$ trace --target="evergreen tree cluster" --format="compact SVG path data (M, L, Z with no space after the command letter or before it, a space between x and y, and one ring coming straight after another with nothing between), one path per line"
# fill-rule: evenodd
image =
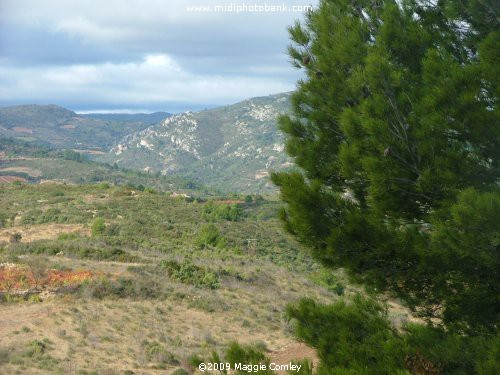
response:
M289 28L292 44L288 49L293 65L303 70L304 75L292 97L293 115L283 115L278 122L286 137L286 150L295 160L298 171L275 173L272 177L286 206L281 215L286 228L312 249L312 254L329 267L346 269L354 279L376 290L400 297L428 326L408 327L404 335L394 331L367 301L357 300L348 305L320 306L309 300L290 308L289 316L295 320L298 336L318 349L325 371L344 369L342 373L394 373L395 369L412 373L498 373L498 327L500 308L500 200L499 179L500 133L498 103L500 84L500 3L494 0L387 1L383 0L321 0L318 8L307 14L305 23L297 23ZM436 344L436 351L430 352L426 344ZM428 372L418 372L419 365L428 368ZM342 336L341 330L348 330L350 335Z

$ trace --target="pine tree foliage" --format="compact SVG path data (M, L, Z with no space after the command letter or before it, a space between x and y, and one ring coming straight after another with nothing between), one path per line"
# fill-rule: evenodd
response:
M377 307L363 300L326 306L307 300L289 308L288 315L294 322L297 336L317 349L322 363L317 374L386 374L390 373L461 374L492 374L500 372L498 327L500 308L500 165L500 115L498 109L500 82L500 2L493 0L321 0L318 8L308 14L304 23L296 23L289 28L292 44L289 49L292 65L305 71L292 97L293 114L281 116L279 124L286 137L286 149L298 167L296 171L273 173L272 180L279 187L285 206L281 216L287 229L310 247L315 257L332 268L343 267L356 280L401 298L428 325L407 327L405 332L395 331Z
M492 0L389 1L377 0L321 0L318 9L308 13L304 24L297 23L289 28L292 44L288 51L294 66L303 69L305 74L292 97L293 116L281 116L279 123L287 138L286 147L300 171L272 174L273 181L279 188L286 207L281 214L287 229L311 246L314 255L329 266L346 268L359 280L403 297L420 316L465 332L496 331L500 311L499 240L500 195L499 191L500 117L498 110L500 83L500 33L499 2Z
M343 301L330 305L319 304L307 298L294 306L288 306L287 316L295 321L296 335L306 343L316 348L319 357L321 361L318 368L308 373L317 375L372 374L384 375L389 374L497 374L500 364L498 353L500 337L469 336L445 331L441 329L422 325L408 325L403 332L393 329L388 320L386 311L376 302L358 296L348 304Z

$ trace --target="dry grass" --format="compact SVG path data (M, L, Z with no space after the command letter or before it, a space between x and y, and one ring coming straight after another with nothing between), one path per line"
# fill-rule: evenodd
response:
M32 302L20 301L0 304L0 374L124 374L128 369L136 374L168 374L175 368L186 364L192 354L208 354L213 348L221 353L232 340L242 343L264 342L272 361L285 364L293 359L310 358L317 361L313 350L295 341L284 313L286 305L307 296L323 303L330 303L339 298L330 284L319 283L312 276L322 272L310 259L299 256L297 243L282 233L275 219L265 221L261 218L274 212L266 205L245 205L250 217L234 222L220 220L215 223L227 243L225 247L208 246L201 248L195 244L200 228L207 223L203 217L203 204L171 198L165 195L137 192L132 196L122 188L41 186L4 187L5 193L0 198L9 228L0 229L0 242L6 242L0 255L2 262L29 264L36 259L45 261L48 270L87 270L100 277L68 291L55 289ZM173 277L161 266L163 260L190 264L217 276L217 285L214 290ZM87 224L68 224L52 223L27 226L19 225L27 214L38 209L39 215L51 208L61 210L54 218L66 215L68 222ZM95 217L104 217L108 229L116 226L117 232L90 236L89 229ZM361 290L348 284L340 271L333 279L343 284L346 297ZM393 300L388 307L401 322L407 319L405 310ZM21 233L23 243L7 243L13 233ZM123 251L124 258L103 257L117 249ZM248 246L247 238L258 238L254 246ZM77 236L59 236L77 231ZM32 356L33 346L41 353ZM232 204L236 199L220 199Z
M40 170L27 167L8 167L0 169L0 172L12 172L25 173L33 177L39 177L43 174Z
M316 354L315 350L302 343L292 342L286 346L279 349L268 354L272 362L279 364L287 364L291 362L300 359L308 359L312 361L314 369L319 363L319 359ZM285 374L285 372L278 371L277 374Z
M158 368L158 363L145 352L145 342L154 342L183 364L191 354L206 352L213 348L221 350L225 344L235 340L242 343L264 342L269 349L271 358L278 363L288 361L293 358L314 357L310 349L295 342L281 316L286 303L306 293L326 301L332 297L327 293L320 292L305 279L295 278L286 271L271 267L265 270L267 287L224 282L220 290L202 290L179 283L172 283L172 295L164 300L96 299L61 295L50 298L41 303L28 303L0 305L0 336L2 340L2 348L10 348L14 353L31 341L45 339L53 343L50 355L57 360L57 367L63 374L79 370L95 371L99 373L122 373L128 369L141 374L165 374L165 370L173 370L178 365L168 364ZM13 373L20 367L10 363L0 367L0 372ZM86 265L94 267L101 273L101 266L111 267L105 262L95 262ZM32 364L25 373L37 373L36 364ZM122 275L128 273L118 267L117 271Z
M11 176L5 175L7 176L0 176L0 183L11 183L17 181L22 182L26 182L28 181L24 178L16 176Z
M77 233L81 236L88 236L90 233L90 229L82 224L46 224L30 226L16 226L0 229L0 242L8 242L11 235L18 232L22 237L21 242L31 242L44 239L57 239L60 234L67 233Z

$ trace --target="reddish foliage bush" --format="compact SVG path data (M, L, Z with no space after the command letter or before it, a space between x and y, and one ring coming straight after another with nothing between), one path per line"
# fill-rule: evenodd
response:
M71 270L58 270L52 269L47 271L40 279L36 280L29 267L23 265L13 264L2 264L0 267L0 292L10 292L31 289L38 286L38 287L48 289L71 285L79 284L94 277L92 272L84 270L75 271Z

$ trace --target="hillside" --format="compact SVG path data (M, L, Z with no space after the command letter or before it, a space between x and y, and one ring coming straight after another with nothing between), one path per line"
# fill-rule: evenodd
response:
M99 159L112 163L116 162L119 166L168 174L178 174L191 178L195 178L205 184L226 191L255 192L271 191L275 189L269 184L267 177L269 170L284 168L291 165L284 151L283 138L276 125L276 116L289 110L289 93L249 99L233 105L197 112L190 112L174 115L155 125L126 136L105 156Z
M199 202L157 193L136 191L123 187L8 184L0 186L0 361L0 374L80 373L119 374L165 374L180 366L189 368L190 358L224 348L230 341L259 342L278 358L286 357L287 350L294 349L293 358L310 355L311 351L296 351L297 346L282 316L286 303L307 295L327 302L337 296L343 278L327 273L300 250L300 245L283 231L275 216L279 206L277 202L226 203L221 200Z
M138 171L121 169L116 166L112 166L90 160L88 155L79 154L69 150L61 150L21 142L10 139L0 139L0 182L5 179L5 182L17 180L33 183L40 183L49 182L69 184L88 184L105 182L115 185L124 185L153 188L162 191L177 191L196 196L208 190L203 186L190 180L176 176L164 176Z
M102 115L79 115L74 112L55 105L20 105L0 108L0 136L25 141L48 145L53 147L106 152L114 145L117 140L130 133L146 128L159 119L168 116L168 114L160 113L149 115L121 115L117 117Z
M268 179L269 171L292 166L284 151L283 138L276 125L276 119L279 114L289 111L289 93L254 98L235 104L197 112L189 112L173 115L163 112L148 114L81 114L53 105L28 105L0 108L0 136L26 142L45 145L58 149L70 149L89 155L100 161L111 164L117 163L119 167L167 175L176 175L195 180L202 184L224 191L259 193L276 191Z
M131 122L137 122L147 124L154 124L159 122L172 115L166 112L155 112L153 113L133 113L129 114L115 113L95 113L79 114L80 117L97 120L108 121Z

